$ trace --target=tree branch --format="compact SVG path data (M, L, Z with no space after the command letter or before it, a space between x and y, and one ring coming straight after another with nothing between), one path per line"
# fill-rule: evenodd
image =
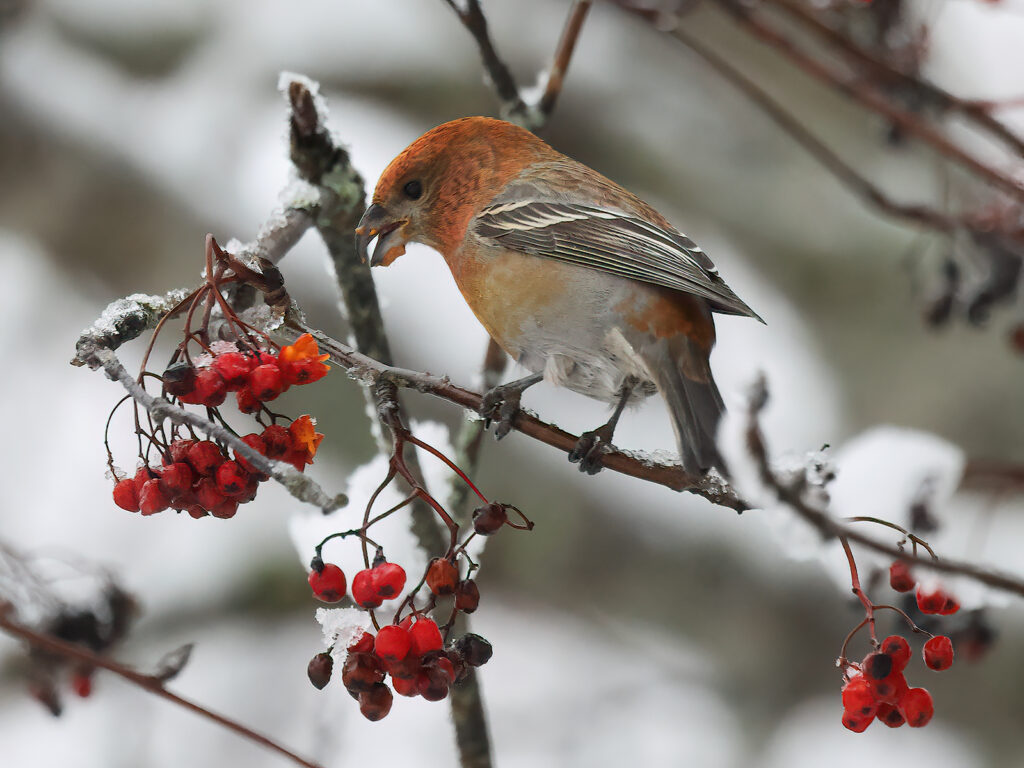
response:
M304 758L268 737L254 731L246 726L166 689L160 677L141 673L106 656L94 653L83 646L71 643L36 631L12 620L8 615L7 606L0 605L0 630L27 642L31 647L112 672L142 689L191 711L255 743L274 751L298 765L308 768L322 768L319 764Z

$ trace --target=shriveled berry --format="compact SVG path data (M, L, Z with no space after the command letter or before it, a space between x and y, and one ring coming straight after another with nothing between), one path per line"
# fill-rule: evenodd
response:
M241 493L245 488L249 479L248 473L235 461L226 461L220 465L217 469L215 477L218 489L226 496L235 496Z
M463 656L456 648L449 648L446 652L446 657L453 666L454 682L459 683L463 681L468 675L471 668L467 665Z
M947 596L941 589L925 590L919 585L916 592L916 601L919 609L922 613L929 614L937 614L942 610L946 603Z
M421 660L410 653L400 660L383 660L382 662L387 672L394 679L400 679L415 680L421 669Z
M190 393L194 390L196 375L196 370L186 362L179 362L167 368L162 375L164 391L168 394L177 397L181 397Z
M436 622L428 618L421 618L413 624L409 632L411 654L421 656L430 651L439 650L443 647L443 640Z
M926 689L920 688L912 688L905 694L898 707L910 727L915 728L922 727L928 724L934 714L934 707L932 697Z
M374 644L374 636L369 632L363 631L360 636L350 643L347 650L351 653L372 653Z
M934 636L925 643L923 650L924 661L928 667L936 671L942 671L948 669L952 665L954 658L954 652L952 642L950 638L946 636Z
M263 440L265 448L265 454L268 458L279 459L293 449L293 443L291 435L287 428L280 425L271 425L266 427L260 436Z
M166 493L172 498L178 497L190 491L195 478L191 466L185 462L176 462L164 467L160 473L160 482Z
M879 721L891 728L897 728L903 725L906 721L903 715L899 710L897 706L882 703L878 708L876 716Z
M399 595L406 584L406 572L400 565L390 562L384 562L373 566L372 571L372 583L378 597L385 599L390 599Z
M844 712L842 719L842 724L848 729L856 733L862 733L871 723L874 717L866 717Z
M115 484L113 492L113 500L118 507L130 512L138 512L140 508L138 496L134 480L130 478L121 480Z
M216 470L226 459L220 448L211 441L198 441L188 449L187 461L200 476L212 476Z
M365 569L356 573L352 581L352 598L359 605L364 608L370 609L378 607L383 602L374 587L374 583L373 574L371 569Z
M259 365L251 371L248 377L248 387L258 400L265 402L275 399L284 391L285 386L280 369L276 363Z
M408 655L411 645L411 640L409 631L397 625L388 625L381 628L377 634L374 645L375 653L383 659L391 661L401 661Z
M231 519L237 512L239 503L236 499L230 498L227 498L212 507L209 511L212 516L221 519Z
M328 563L323 565L322 571L312 570L309 575L308 580L314 594L321 601L331 603L338 602L345 596L347 584L345 575L338 565Z
M315 688L322 689L328 684L331 678L334 662L330 654L326 652L322 652L315 655L310 661L307 668L307 674L310 681Z
M384 671L379 660L370 653L350 653L345 660L342 671L342 683L348 691L356 693L367 690L384 679Z
M457 584L455 592L455 603L457 610L461 611L468 614L474 612L478 608L480 597L479 590L474 580L463 580Z
M484 506L475 509L473 513L473 524L475 532L480 535L487 536L494 534L503 526L507 519L507 513L504 505L498 502L492 502Z
M842 687L842 703L845 710L856 715L870 718L876 713L878 705L871 687L867 680L861 675L855 675Z
M882 643L880 648L881 652L891 657L893 669L897 671L901 671L905 668L911 657L912 653L909 644L906 639L898 635L893 635L886 638Z
M467 664L474 667L479 667L486 663L491 657L493 653L493 649L490 643L482 637L474 633L468 633L455 642L455 646Z
M151 515L166 510L170 505L170 500L167 494L161 489L159 481L155 478L146 482L143 486L139 494L139 507L142 515Z
M211 368L221 375L230 391L238 390L246 383L246 379L253 367L253 359L240 352L226 352L218 355L214 358Z
M446 674L436 666L426 668L417 675L416 682L417 691L426 701L440 701L448 696L450 685Z
M377 683L370 689L359 694L358 700L361 714L369 720L375 722L385 717L390 711L393 700L392 692L384 683Z
M901 560L895 560L890 567L890 585L892 589L898 592L908 592L912 590L916 584L916 580L912 577L908 563Z
M437 595L447 595L454 593L458 580L458 571L455 565L449 559L437 557L430 561L426 576L426 583L431 592Z
M237 391L236 396L236 402L238 410L244 414L249 414L256 413L261 410L262 406L261 402L249 387L245 386Z
M862 670L867 678L875 680L880 680L886 677L892 672L893 666L893 658L884 653L876 653L869 654L863 661Z

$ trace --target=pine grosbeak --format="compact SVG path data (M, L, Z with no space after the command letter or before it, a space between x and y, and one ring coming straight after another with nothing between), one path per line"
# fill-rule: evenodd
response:
M371 203L357 229L357 246L365 260L375 238L371 266L388 265L404 252L406 242L424 243L442 254L468 304L494 340L533 375L492 390L485 398L483 416L499 419L498 436L508 432L523 389L541 379L616 405L613 416L605 426L583 434L570 458L591 474L597 471L624 405L660 391L670 412L684 468L695 475L722 464L714 439L723 404L710 370L709 357L716 336L711 312L759 317L727 286L706 254L649 205L595 171L563 155L526 130L496 119L472 117L446 123L421 136L391 162L378 182Z

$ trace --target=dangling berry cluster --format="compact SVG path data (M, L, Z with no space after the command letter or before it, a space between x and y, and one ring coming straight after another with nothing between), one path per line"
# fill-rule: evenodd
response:
M186 512L195 519L210 515L220 518L234 517L239 505L254 500L259 484L268 478L240 456L232 456L228 451L212 441L176 438L167 447L159 466L145 465L139 468L133 477L119 480L113 489L113 498L116 505L128 511L150 515L169 509ZM323 435L315 432L313 419L304 414L287 428L279 425L266 426L262 432L246 435L242 439L247 445L268 458L286 461L302 471L307 464L311 464Z
M955 614L960 608L959 602L949 593L937 585L926 587L920 584L913 576L907 563L901 560L896 560L890 567L890 585L895 591L903 593L912 591L916 589L915 596L918 609L925 614L950 615Z
M848 664L842 689L843 725L851 731L863 732L875 718L893 729L905 723L911 727L923 727L931 720L934 710L932 697L925 688L909 688L903 673L912 655L908 640L898 635L892 635L884 640L877 650L867 655L860 664ZM947 636L935 636L924 645L923 654L926 665L937 671L948 669L953 659L952 643Z
M420 615L410 615L397 624L384 625L375 635L365 631L348 648L342 667L342 684L359 703L361 713L371 721L380 720L390 712L393 699L392 691L406 697L420 696L429 701L440 701L448 696L451 686L464 680L470 667L477 667L486 663L492 655L492 645L479 635L468 633L446 646L440 629L434 620ZM334 664L330 652L323 652L311 660L307 671L312 684L320 690L330 681ZM391 688L385 682L389 675L391 679Z
M529 530L533 525L514 507L491 501L473 513L474 531L451 553L430 560L418 584L395 606L390 623L380 625L376 614L383 604L401 597L408 581L406 571L400 564L387 560L379 546L371 566L356 572L351 581L351 602L369 612L377 634L366 632L348 647L342 670L342 682L351 695L358 700L363 716L375 721L387 716L392 704L392 690L400 695L436 701L446 698L451 687L465 679L467 668L483 665L492 655L491 645L481 637L470 632L457 639L449 638L458 613L473 613L479 605L480 591L471 575L476 566L465 553L465 543L474 535L491 535L504 526ZM347 576L337 564L322 561L321 550L330 539L357 536L366 544L370 542L366 532L372 523L367 509L365 528L332 534L317 546L308 579L313 595L322 602L337 603L346 597L349 586ZM335 664L329 651L314 655L307 670L311 683L319 689L328 685ZM445 601L452 603L448 621L441 626L428 615ZM508 520L508 510L514 510L523 520L522 525ZM465 558L469 572L463 577L458 563ZM416 597L425 586L427 593L418 607Z

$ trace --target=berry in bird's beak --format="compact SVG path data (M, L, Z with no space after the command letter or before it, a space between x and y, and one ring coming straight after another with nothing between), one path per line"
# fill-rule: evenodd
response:
M407 220L393 218L386 208L378 204L371 204L364 213L355 231L357 252L364 263L368 261L371 267L388 265L405 252L405 241L401 229ZM369 245L375 238L376 242L370 257Z

